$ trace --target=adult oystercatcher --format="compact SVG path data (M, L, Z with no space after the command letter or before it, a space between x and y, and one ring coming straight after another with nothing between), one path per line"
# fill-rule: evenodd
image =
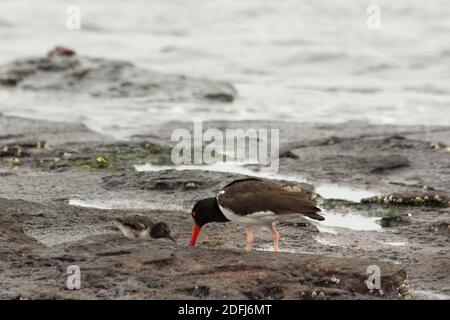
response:
M206 224L212 222L235 222L244 226L247 228L247 250L251 250L253 246L253 235L251 229L252 226L267 226L271 230L274 243L274 251L279 251L279 234L273 223L287 219L295 215L303 215L310 218L321 221L326 218L318 214L321 210L316 207L316 202L310 198L308 194L302 191L291 191L284 188L275 182L254 178L247 178L234 181L226 186L213 198L206 198L197 202L193 208L192 212L192 216L195 222L190 242L190 246L194 246L201 229Z
M167 224L163 222L159 222L154 224L151 219L144 215L140 214L130 215L123 218L118 218L114 220L115 224L122 232L125 236L131 239L139 239L162 238L167 238L175 242L175 241L171 235L170 230Z

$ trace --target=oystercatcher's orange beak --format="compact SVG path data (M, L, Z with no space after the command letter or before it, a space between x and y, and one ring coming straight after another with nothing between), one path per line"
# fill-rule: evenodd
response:
M196 241L201 229L195 222L194 225L191 238L189 245L192 247L195 246Z

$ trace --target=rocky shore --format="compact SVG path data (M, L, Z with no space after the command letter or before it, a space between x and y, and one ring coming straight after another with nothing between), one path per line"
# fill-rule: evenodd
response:
M192 226L191 207L200 198L215 194L224 184L250 172L259 175L258 167L248 167L241 173L210 171L202 166L193 171L172 169L170 135L175 128L190 128L190 123L172 122L154 126L128 140L120 141L76 123L61 123L0 115L0 299L68 299L172 299L196 298L201 299L409 299L450 298L450 151L450 127L392 126L352 122L341 124L313 124L284 122L242 121L204 122L204 128L280 128L280 171L274 178L289 188L299 188L317 196L327 222L322 224L299 218L280 224L282 253L270 252L270 235L261 232L255 245L258 250L249 253L244 250L245 236L242 228L227 224L207 225L196 249L187 246ZM0 82L6 90L65 90L101 97L105 95L149 95L149 99L217 99L225 103L233 100L237 93L227 84L152 74L121 62L110 63L96 58L71 57L60 59L52 57L19 61L0 70ZM138 241L125 238L113 225L113 219L131 213L142 213L169 224L177 243L161 240ZM72 265L80 266L81 273L81 290L70 290L66 288L67 268ZM381 288L370 290L366 284L369 266L380 267ZM141 86L150 78L157 80L153 89ZM151 171L139 171L136 165L151 165ZM347 196L353 192L358 199Z
M181 75L164 74L139 68L128 62L81 56L69 49L57 47L50 51L47 57L22 59L0 66L0 86L30 91L61 92L87 95L100 98L113 97L117 98L134 97L147 98L147 102L158 101L185 101L202 99L228 102L232 102L236 96L236 91L230 83L205 79L196 79Z

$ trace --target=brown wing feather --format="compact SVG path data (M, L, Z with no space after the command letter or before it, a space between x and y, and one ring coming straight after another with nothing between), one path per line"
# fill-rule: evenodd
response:
M251 178L244 178L235 180L228 184L223 187L222 190L236 184L243 185L243 183L249 182L252 181L265 181L259 178L253 177L249 177Z
M299 191L287 191L281 186L273 182L259 179L243 179L232 183L228 185L223 189L224 193L219 195L218 200L220 205L231 210L237 214L246 215L254 212L267 211L271 211L277 214L302 214L316 220L324 220L324 217L318 214L321 210L315 206L315 202L309 198L307 193Z
M147 217L143 215L131 215L123 218L117 218L116 221L129 228L139 231L149 228L151 228L153 224L151 220Z
M229 194L236 194L244 192L254 192L269 191L278 192L287 195L293 195L300 198L311 201L314 205L316 201L311 199L309 194L302 191L288 190L284 188L280 185L272 181L255 178L246 178L244 179L236 180L229 184L225 186L222 190L226 191Z

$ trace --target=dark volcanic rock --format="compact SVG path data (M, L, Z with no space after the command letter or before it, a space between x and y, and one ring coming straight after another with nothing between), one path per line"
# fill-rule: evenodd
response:
M47 53L47 55L49 58L53 58L59 56L63 56L70 57L75 55L77 53L73 50L62 46L55 46L55 48L51 50Z
M319 198L319 205L329 222L336 213L348 221L348 226L322 228L320 223L294 219L277 225L282 236L281 250L293 253L245 252L245 228L231 224L209 224L204 227L196 248L187 248L192 229L191 207L199 199L214 195L224 184L242 175L198 170L183 171L171 170L141 173L85 167L85 162L98 159L117 160L118 170L149 159L147 155L167 155L166 149L154 145L150 137L136 141L114 141L78 125L0 116L0 150L7 150L0 162L0 231L0 298L110 298L159 298L310 299L397 298L409 296L405 272L414 290L448 294L450 268L448 242L450 209L445 206L450 185L448 151L430 148L430 141L450 141L450 129L439 127L428 128L416 127L375 126L353 123L331 125L248 122L215 122L207 126L242 128L246 126L280 128L280 143L287 156L280 159L280 173L277 178L318 183L340 183L332 186L359 187L382 195L364 203ZM136 241L127 239L113 226L112 220L130 214L140 213L169 224L177 244L166 241ZM383 232L351 229L353 215L377 220L387 217L391 226ZM382 276L382 291L369 291L364 283L369 265L379 265ZM66 290L67 269L69 265L80 265L82 276L82 290L76 291ZM272 250L271 233L255 230L255 249ZM45 159L59 164L69 164L65 170L45 170L32 166L33 161ZM162 138L181 125L166 124L162 127L152 127L154 138ZM314 192L312 185L281 181L291 188ZM13 167L4 161L12 156L22 156L25 151L28 156L18 158L23 164ZM381 168L383 174L371 174L370 170ZM398 168L407 159L410 165ZM251 170L258 170L257 166L246 166Z
M0 67L0 85L38 91L57 91L86 94L101 97L147 97L152 100L159 101L171 101L199 99L204 99L225 102L232 102L236 96L236 91L230 83L203 79L195 79L180 75L169 75L138 68L128 62L87 57L83 57L73 54L61 54L61 50L54 51L47 57L18 60Z
M368 170L373 173L379 173L388 170L401 168L408 167L410 164L408 160L405 156L393 154L392 155L382 156L370 158L364 158L360 160Z
M441 141L448 144L450 140L450 128L437 126L406 126L374 125L362 122L351 121L343 124L328 124L296 123L276 121L252 121L217 121L203 122L203 130L214 128L223 132L227 129L279 129L279 136L280 174L287 176L298 176L310 181L336 182L353 184L358 183L365 188L369 186L384 189L387 179L408 184L419 184L446 190L450 189L450 180L445 178L450 173L449 158L449 153L444 150L438 150L430 147L431 141ZM170 144L170 137L174 129L183 128L193 132L193 124L174 121L150 127L147 131L133 137L138 140L157 137L163 142ZM388 187L390 192L395 190Z
M388 195L376 196L368 198L365 198L360 201L363 203L375 203L382 204L390 205L423 206L435 206L446 207L450 205L450 201L445 194L440 194L435 192L431 192L421 191L422 192L410 193L393 193Z
M437 222L430 226L429 230L435 233L441 233L450 236L450 223L448 222Z
M194 189L219 188L227 183L237 178L242 178L245 176L240 176L235 174L215 172L213 173L206 171L200 171L188 170L184 171L172 170L165 170L163 171L134 173L124 174L118 174L107 176L103 178L105 189L110 190L118 189L137 190L178 190L189 189L189 185L196 185Z
M77 123L68 123L54 122L42 120L35 120L12 116L5 116L0 113L0 146L18 146L24 148L36 148L42 146L42 142L47 142L53 146L57 144L65 144L73 142L81 142L85 143L94 141L103 142L113 141L112 138L95 132L87 128L85 125Z
M2 287L0 298L18 298L37 299L60 298L85 299L101 298L154 299L170 298L261 299L301 298L303 292L326 292L330 289L340 289L332 298L375 297L380 293L370 291L363 282L367 279L366 268L375 260L325 257L316 255L257 252L204 248L193 248L163 240L138 241L125 238L120 233L91 236L82 240L45 248L23 234L21 224L27 224L28 213L18 213L20 219L2 228L8 232L2 232L0 238L0 254L6 258L0 260ZM401 289L407 284L406 273L400 266L380 261L376 261L383 271L381 280L383 296L391 298L407 297L409 293ZM81 290L69 291L66 286L67 268L75 265L81 269ZM17 206L26 210L32 210L33 203L0 200L0 206L11 213ZM68 206L68 210L86 211L86 217L98 214L100 210L76 209ZM338 286L332 281L317 282L318 278L328 279L339 278L340 282ZM184 224L176 231L186 233L189 227Z
M103 178L104 184L104 188L108 190L148 190L167 191L171 192L178 191L188 191L193 192L195 191L210 190L217 192L224 186L234 180L248 177L248 176L232 173L197 170L177 170L169 169L169 170L132 173L126 173L110 175ZM311 194L314 192L314 186L309 184L283 180L277 181L287 189L301 190Z

